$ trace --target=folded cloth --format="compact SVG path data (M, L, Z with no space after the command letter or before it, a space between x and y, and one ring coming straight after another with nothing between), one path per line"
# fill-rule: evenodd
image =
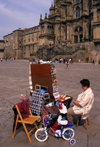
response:
M29 116L29 102L27 100L23 100L23 101L17 104L18 107L21 113L23 118L28 118Z

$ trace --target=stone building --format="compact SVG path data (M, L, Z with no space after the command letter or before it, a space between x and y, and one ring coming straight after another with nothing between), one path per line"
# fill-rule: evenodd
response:
M18 58L23 58L23 31L26 29L19 29L17 30L16 30L9 34L3 37L5 42L5 58L11 57Z
M39 26L35 26L37 27L34 27L27 29L24 31L23 32L23 41L22 39L23 43L23 58L27 58L25 59L29 58L27 59L32 58L34 57L32 56L35 56L37 52L39 44Z
M4 40L0 39L0 58L3 58L4 56Z
M90 62L94 59L97 63L100 62L100 9L100 0L54 0L49 9L49 14L46 13L44 18L43 19L41 14L40 16L40 20L39 25L31 28L21 30L23 29L16 30L10 35L5 36L4 39L8 45L8 48L11 50L12 49L16 51L14 55L18 58L38 58L36 59L43 58L44 60L48 60L62 57L65 58L73 58L74 61L78 61L79 57L83 62ZM12 40L6 39L12 36L16 36ZM11 44L13 45L9 47L9 41L11 43L10 46ZM17 36L18 39L15 41ZM14 42L16 42L16 46L15 44Z

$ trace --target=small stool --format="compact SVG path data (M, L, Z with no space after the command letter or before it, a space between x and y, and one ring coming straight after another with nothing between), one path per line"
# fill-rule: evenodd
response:
M85 124L85 129L87 129L87 125L89 125L89 119L88 116L85 120L84 126ZM76 127L78 127L79 123L81 120L81 116L79 116L76 123Z

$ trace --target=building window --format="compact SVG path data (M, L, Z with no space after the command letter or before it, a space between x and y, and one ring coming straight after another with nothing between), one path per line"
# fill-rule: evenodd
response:
M80 38L80 42L82 42L83 36L81 33Z
M28 47L30 51L30 44Z
M76 34L74 37L74 42L77 43L78 43L78 36Z
M75 28L74 33L74 42L76 43L84 41L83 40L83 28L80 26L79 26Z
M80 7L78 5L76 8L76 18L80 17Z
M75 28L75 32L78 32L78 28Z
M78 3L79 3L80 0L75 0L77 4Z
M4 51L4 49L0 49L0 52L3 53Z
M42 25L41 28L42 30L44 27L44 25Z
M53 25L50 26L49 24L47 27L49 29L53 29Z
M99 22L100 20L100 9L98 9L97 12L97 18Z
M79 27L79 32L83 32L83 28L81 27Z
M67 17L67 7L65 11L66 15Z

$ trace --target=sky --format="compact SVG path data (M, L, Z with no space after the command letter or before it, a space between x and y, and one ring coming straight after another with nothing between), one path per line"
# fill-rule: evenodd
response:
M45 13L49 14L49 9L53 0L0 0L0 39L2 39L4 35L6 35L19 28L29 28L35 26L39 24L40 16L41 13L44 19Z

